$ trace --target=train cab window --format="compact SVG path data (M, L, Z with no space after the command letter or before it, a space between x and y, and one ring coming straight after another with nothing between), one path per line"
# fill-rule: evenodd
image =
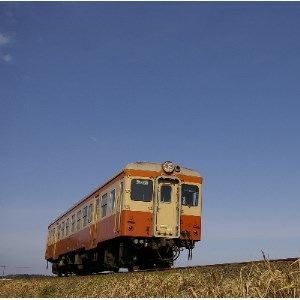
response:
M86 207L88 206L84 207L83 212L83 226L86 226L87 224L87 213L88 207Z
M116 191L116 190L115 189L111 191L110 196L110 211L113 212L115 208Z
M76 214L72 215L72 229L71 229L73 233L75 230L75 215Z
M132 179L131 184L131 200L138 201L143 201L148 202L152 201L153 188L153 184L152 180L136 179Z
M107 193L103 195L102 198L102 212L101 216L102 218L106 216L107 210L107 197L108 199Z
M81 214L82 216L81 210L77 212L77 230L80 230L81 226Z
M88 211L88 223L91 223L92 219L93 210L93 206L92 202L89 206Z
M66 222L66 236L70 235L69 234L69 217Z
M182 205L189 206L197 206L198 204L199 193L199 189L198 186L194 185L182 184L182 190L181 197Z
M169 185L162 185L161 188L160 194L160 198L161 202L166 203L171 203L171 197L172 187Z

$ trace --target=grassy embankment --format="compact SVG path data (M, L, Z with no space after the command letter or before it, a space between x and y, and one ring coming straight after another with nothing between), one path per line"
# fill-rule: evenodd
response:
M264 261L241 265L205 266L197 268L175 270L162 272L106 274L78 277L80 276L74 276L63 278L56 278L22 279L7 281L0 281L0 297L74 297L155 297L267 297L300 297L300 260L295 261L275 262Z

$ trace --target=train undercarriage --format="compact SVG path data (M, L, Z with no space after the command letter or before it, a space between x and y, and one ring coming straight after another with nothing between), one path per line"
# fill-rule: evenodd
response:
M56 260L52 261L52 272L59 276L68 276L69 274L84 275L109 271L118 272L120 268L126 268L130 271L139 270L163 268L168 268L172 267L173 263L178 257L181 251L186 247L191 252L194 246L194 242L190 240L183 241L179 239L155 238L135 238L123 237L101 243L94 249L87 251L83 249L67 253L61 256Z

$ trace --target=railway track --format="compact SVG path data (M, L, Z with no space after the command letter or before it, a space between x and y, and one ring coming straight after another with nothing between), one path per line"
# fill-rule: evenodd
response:
M276 263L281 264L293 263L297 262L300 269L300 260L299 256L294 258L274 259L266 259L254 261L242 262L233 262L217 264L202 265L192 266L188 266L169 268L146 269L144 270L136 270L130 273L142 273L165 272L171 272L191 270L200 269L198 270L213 269L228 268L232 269L237 268L244 266L249 266L252 264L257 264L268 263L272 264ZM117 276L128 272L124 271L116 273L112 272L108 272L96 273L90 274L90 276L101 275L101 276L106 275L111 275L113 274ZM25 275L16 275L13 279L18 279L22 278L26 279L29 277ZM54 278L57 276L51 276L41 275L42 278ZM75 276L75 274L70 274L67 276ZM35 276L38 277L40 276Z
M138 269L131 272L129 273L140 273L163 272L171 272L191 270L199 269L203 269L224 268L230 267L231 269L249 265L254 264L270 263L271 264L278 263L278 264L282 263L282 264L299 262L299 267L300 265L300 260L299 256L294 258L274 259L266 259L253 261L241 262L232 262L217 264L202 265L192 266L188 266L168 268L159 268L139 270ZM92 275L113 275L111 274L120 275L128 272L125 271L121 272L114 272L106 271L108 272L95 273L89 274ZM69 274L69 276L74 276L74 274ZM55 276L49 276L52 277L57 277Z
M286 263L290 262L292 263L298 261L300 265L300 257L295 257L297 258L274 259L266 259L253 261L243 262L233 262L217 264L203 265L193 266L189 266L170 268L160 268L154 269L136 270L133 272L154 272L169 271L188 270L206 268L212 268L229 267L227 266L234 267L245 266L253 264L266 263L271 263L269 264L278 263Z
M120 273L100 273L89 276L74 276L59 278L55 276L39 278L35 280L23 278L22 280L0 281L0 298L5 297L50 297L77 298L81 297L90 298L98 297L113 298L159 297L178 298L188 298L192 297L203 298L216 298L229 297L246 298L269 297L292 298L300 296L300 258L278 259L203 265L152 270L137 271L124 274Z

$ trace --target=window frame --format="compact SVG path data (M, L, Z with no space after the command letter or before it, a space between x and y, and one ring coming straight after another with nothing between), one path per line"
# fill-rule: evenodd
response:
M71 228L71 232L74 233L75 231L76 225L75 227L76 221L76 214L73 214L71 218L71 226L72 224Z
M88 206L85 206L83 209L83 226L84 228L87 224L87 220Z
M77 225L76 223L77 226L76 227L78 232L81 228L81 222L82 212L80 209L77 213Z
M90 203L88 207L88 223L91 223L92 222L93 212L93 203Z
M58 224L57 227L57 240L60 240L61 232L61 224Z
M153 201L154 184L153 180L144 178L132 178L131 181L130 185L131 189L130 188L131 193L130 194L130 198L132 201L149 202ZM151 198L143 199L137 197L139 191L135 191L134 188L136 185L137 187L137 181L141 181L148 182L147 185L147 187L150 181L151 185ZM146 184L141 184L141 186L144 185L146 186ZM134 184L135 181L135 186ZM133 192L134 190L134 194ZM144 196L144 193L143 194Z
M167 184L162 184L160 187L160 202L166 204L170 204L172 201L172 186ZM170 197L168 201L163 200L162 193L163 188L168 188L170 189L169 193L169 197Z
M102 195L101 200L101 218L102 218L106 217L107 213L107 208L108 194L106 193Z
M200 189L198 185L185 183L181 185L181 205L189 207L195 207L199 206L200 198L199 200L200 193ZM184 204L183 199L183 186L197 187L197 191L193 191L197 193L196 205ZM187 203L186 200L185 202Z
M70 220L71 219L67 218L66 223L66 238L69 234L69 224Z
M62 240L65 236L65 221L63 221L61 225L62 225L61 228L61 234Z
M100 199L99 195L97 196L96 197L96 218L97 220L99 216L100 206Z
M116 197L116 189L113 189L110 193L110 211L113 213L115 211ZM112 195L114 195L113 197L112 199Z

